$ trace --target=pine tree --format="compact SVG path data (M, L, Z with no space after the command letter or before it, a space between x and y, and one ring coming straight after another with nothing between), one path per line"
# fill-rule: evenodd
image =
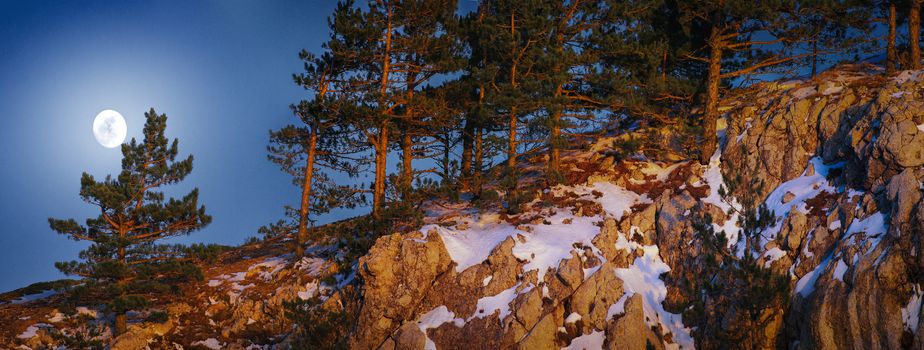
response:
M372 162L374 166L374 178L372 186L372 215L376 220L381 219L385 198L387 174L387 162L390 143L390 132L394 127L394 117L399 104L397 99L403 94L396 86L393 64L395 59L395 53L392 47L396 26L394 1L384 1L372 3L365 9L359 8L350 0L339 2L329 21L332 34L330 40L325 44L337 61L343 63L343 77L338 87L342 92L346 102L341 110L342 120L347 123L362 136L363 141L372 149Z
M757 196L763 186L762 180L742 183L742 173L757 171L751 168L741 170L728 180L729 188L721 187L718 192L728 203L731 192L746 194L736 199L740 201L740 206L732 206L732 211L738 212L740 232L737 242L729 242L725 231L715 232L710 214L703 214L698 207L692 216L696 253L683 262L682 292L687 301L682 307L685 324L692 328L697 348L711 349L734 343L744 348L765 348L774 345L776 334L767 332L766 327L774 322L781 322L790 302L790 277L784 273L777 273L760 261L761 250L766 231L776 217ZM740 185L747 188L743 191L739 190Z
M457 19L455 15L457 4L456 0L416 0L399 2L394 11L397 30L394 37L392 49L396 56L393 66L396 78L400 76L403 81L399 81L404 94L399 99L400 106L394 118L401 137L399 144L402 157L402 164L398 191L404 201L409 199L415 175L413 164L416 154L421 153L416 148L417 140L428 136L428 130L439 124L444 124L446 120L439 120L444 114L436 113L438 101L431 99L431 94L420 93L436 75L449 73L458 69L462 62L457 52L458 46L455 36Z
M309 241L308 228L312 214L323 214L335 207L354 207L359 201L359 190L352 187L335 183L325 170L333 171L351 177L357 175L361 166L345 157L356 152L351 141L353 131L346 125L340 123L338 106L340 102L331 91L334 86L333 80L339 78L338 64L332 55L327 54L317 57L309 52L303 50L299 56L304 62L304 72L294 75L294 82L313 94L313 98L290 107L301 123L297 125L288 125L278 130L270 131L269 160L279 165L282 170L292 176L294 184L302 189L297 218L295 249L296 256L303 257L305 244Z
M456 1L381 1L369 2L366 8L357 8L352 1L342 1L331 18L332 37L327 46L335 57L345 65L342 89L350 104L349 113L342 113L343 120L363 136L373 153L375 173L373 188L373 217L381 220L387 186L387 157L392 143L392 133L396 134L402 159L399 175L395 184L399 197L408 197L414 177L413 161L418 153L415 145L420 138L428 136L424 132L433 115L425 113L432 101L428 101L425 94L418 93L436 76L457 69L453 31Z
M702 115L704 138L700 155L700 162L706 165L717 147L716 124L719 113L720 89L724 81L749 75L765 73L772 69L793 64L804 58L812 56L812 52L794 52L795 45L803 39L797 35L800 25L795 1L781 0L755 2L747 0L698 0L676 2L677 18L684 29L681 33L694 43L693 47L703 47L701 54L690 54L690 58L706 64L704 109Z
M461 20L458 37L465 47L467 61L463 68L462 76L458 79L456 92L452 95L458 108L464 110L464 125L461 133L462 143L461 177L463 182L463 190L470 190L477 198L482 191L485 155L490 152L485 149L485 139L489 133L500 130L503 123L492 99L497 95L497 90L490 88L496 85L500 68L494 55L493 48L497 44L494 32L497 28L491 24L496 18L489 17L489 4L481 3L476 10ZM508 156L515 147L515 139L513 143L508 143Z
M83 226L73 219L48 219L53 230L74 240L91 242L91 246L80 253L81 261L55 263L64 274L84 277L86 282L83 289L104 301L115 315L114 334L118 335L126 330L126 311L143 307L152 293L165 292L178 282L197 277L201 279L201 273L184 247L156 243L162 239L191 233L208 225L212 219L198 203L198 188L179 199L166 199L160 188L180 182L192 171L193 156L178 161L178 140L171 142L164 135L167 117L152 110L145 114L144 139L138 143L134 138L127 144L122 145L122 170L116 178L109 176L101 182L85 172L81 178L80 198L99 209L100 215L86 220Z
M542 43L545 52L542 62L544 80L542 106L545 110L545 127L548 133L547 142L549 157L547 168L547 183L554 184L561 182L561 149L564 144L563 131L576 125L570 120L592 120L597 110L609 106L605 99L609 96L593 96L599 91L588 84L595 80L597 57L593 46L587 45L593 33L592 29L603 24L604 7L602 1L572 1L548 0L545 7L548 25L551 32L547 40Z
M792 31L792 36L807 44L805 50L810 52L809 60L812 78L818 74L818 63L823 61L830 56L836 58L852 54L858 54L867 50L868 38L874 29L869 19L872 15L871 5L860 1L803 0L799 2L797 11L799 23L798 28ZM887 65L891 61L887 57Z
M487 35L482 39L487 61L486 66L493 66L497 71L496 78L491 87L495 90L489 96L497 114L507 115L507 167L505 179L509 191L516 192L516 172L519 141L518 134L522 118L538 109L537 93L540 89L538 73L535 69L542 57L545 43L551 30L548 20L549 14L543 0L516 1L512 0L486 0L479 5L485 8L477 10L484 13L480 25L486 27L481 31Z

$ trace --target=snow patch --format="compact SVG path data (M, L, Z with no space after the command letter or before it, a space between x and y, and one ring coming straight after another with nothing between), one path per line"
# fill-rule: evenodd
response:
M605 319L609 320L616 316L620 315L625 314L625 304L628 298L635 293L624 293L622 297L615 303L608 308L607 313Z
M653 203L648 197L628 190L624 188L608 182L598 182L590 186L577 186L573 189L575 193L581 195L587 199L594 200L600 203L605 212L619 222L624 214L631 211L632 206L638 204ZM599 198L593 198L592 191L597 191L603 195Z
M485 220L485 216L481 216L480 220L469 223L468 229L462 230L451 229L437 225L426 225L419 230L425 234L431 231L436 231L441 237L444 245L453 261L457 264L456 271L461 272L469 267L480 263L487 259L493 249L508 237L520 232L513 226L505 222L497 222L493 220Z
M906 70L901 72L896 76L891 79L900 85L906 82L911 81L918 81L920 76L921 72L920 70Z
M12 304L22 304L43 299L55 295L59 293L55 290L45 290L38 293L34 294L25 295L11 301Z
M594 330L593 332L574 338L568 346L561 350L593 350L602 349L604 344L605 336L604 332Z
M222 349L223 346L224 345L217 340L218 339L212 338L205 339L207 340L194 342L190 345L199 345L207 347L207 348L215 350Z
M726 202L719 193L721 187L724 187L724 179L721 170L721 155L720 150L716 150L714 154L710 157L710 162L703 175L703 178L709 187L710 191L707 197L703 198L702 202L713 204L719 208L725 213L729 213L733 207L740 210L740 206L734 198L731 203ZM728 247L730 248L737 244L739 235L741 230L738 226L738 215L736 211L723 223L712 223L713 229L717 232L724 231L728 241Z
M795 287L794 292L799 294L803 297L807 297L813 293L815 289L815 285L817 280L827 267L830 262L831 258L830 256L823 260L816 268L799 279Z
M772 264L774 262L780 259L787 254L781 248L775 247L765 251L764 255L766 258L764 265L765 268L769 268Z
M823 91L822 94L826 96L829 95L841 93L844 88L843 86L830 86Z
M600 218L586 217L575 217L569 212L560 212L555 215L545 219L552 223L548 225L531 225L533 232L522 234L523 241L518 240L512 251L513 255L517 258L527 262L524 266L524 272L534 270L538 271L538 281L544 281L544 277L549 268L557 268L561 260L570 258L575 243L591 247L594 251L592 239L599 234L600 228L595 224ZM570 224L563 224L565 219L570 219Z
M327 265L327 261L323 259L312 257L305 257L295 263L294 268L298 270L305 271L312 276L318 276L322 272L324 267Z
M65 315L64 314L60 312L56 312L52 317L48 319L48 322L55 323L57 323L62 321L65 319Z
M776 237L781 230L783 222L793 207L805 215L808 211L805 201L814 198L823 192L837 193L836 189L828 182L826 177L831 169L843 167L843 162L824 164L822 159L816 156L810 159L810 165L814 170L813 175L807 175L808 167L801 176L782 183L769 194L765 202L766 207L773 212L776 217L775 223L766 230L765 237L767 241ZM783 204L783 200L789 192L795 197ZM762 241L762 245L767 243Z
M842 282L844 282L843 277L848 268L848 266L844 263L843 259L838 259L837 263L835 266L833 273L833 278Z
M640 168L640 171L644 174L648 176L655 176L655 180L661 182L666 181L671 173L681 165L685 164L685 162L681 162L672 164L665 167L659 165L651 162L646 162L644 167Z
M808 86L800 88L793 92L793 97L797 100L804 99L815 94L816 94L817 90L816 90L815 86Z
M662 304L667 294L667 289L664 283L660 278L661 274L668 272L671 268L659 257L659 248L655 245L643 247L644 255L635 259L633 265L627 268L618 268L614 271L618 277L623 280L623 286L627 293L636 293L641 295L643 300L643 309L647 318L646 323L653 326L655 321L660 324L662 328L671 333L675 344L665 344L678 346L687 349L694 348L690 330L683 325L682 316L665 311Z
M916 284L913 287L913 294L909 300L908 304L901 309L902 318L905 328L916 334L918 327L919 317L921 309L923 291L921 290L920 285Z
M286 259L279 257L272 257L258 264L256 264L248 268L248 272L257 270L256 271L260 278L267 282L271 281L274 275L285 267L287 263Z
M565 319L565 323L567 324L571 323L575 323L580 320L582 319L582 317L579 313L575 312L573 312Z
M43 323L36 323L38 324L31 325L22 333L17 336L17 338L22 339L30 339L36 336L38 331L43 328L52 328L53 326Z
M470 222L465 230L461 230L431 224L421 228L422 232L436 231L440 236L451 258L457 264L456 271L461 272L471 266L482 263L490 254L493 249L508 237L516 237L512 252L515 257L528 262L524 267L525 271L537 270L540 282L549 268L557 267L560 261L570 257L575 243L590 247L596 252L591 240L599 233L599 228L596 224L600 217L576 217L567 210L563 210L546 219L550 224L525 225L530 232L520 230L506 222L497 222L493 220L481 220Z
M482 318L490 315L499 310L499 319L502 321L511 311L509 305L518 295L528 292L534 287L530 284L519 293L517 292L517 288L520 287L520 283L516 285L497 294L497 295L480 298L477 302L475 313L466 320L466 322L476 318Z
M850 236L861 232L865 234L866 240L871 243L868 252L873 250L887 231L887 226L885 218L881 212L875 212L875 213L861 220L855 219L851 224L847 230L845 237L850 237Z
M427 334L427 330L437 328L443 324L449 322L453 323L457 327L462 327L465 321L460 318L455 318L455 314L449 310L446 306L442 305L420 316L417 322L418 327L423 334L426 340L424 349L429 350L436 350L436 346L434 342L430 340Z
M307 300L312 298L317 295L319 285L317 281L313 281L306 284L306 291L298 291L297 294L298 298L302 300Z

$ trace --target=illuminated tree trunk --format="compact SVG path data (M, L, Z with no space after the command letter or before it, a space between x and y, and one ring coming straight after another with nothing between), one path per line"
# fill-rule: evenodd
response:
M114 329L113 336L117 336L126 332L127 326L125 310L120 307L115 309ZM127 233L119 226L119 235L120 239L118 251L118 255L119 261L122 265L127 267L125 241ZM123 275L117 283L119 287L120 298L124 298L125 294L124 290L125 278ZM139 199L138 205L139 208L142 203Z
M308 240L308 226L311 193L317 142L317 131L314 127L311 131L307 147L308 154L307 156L300 204L299 219L295 251L298 258L303 257L305 245Z
M516 166L517 146L516 138L517 132L517 109L513 102L510 108L508 139L508 154L507 165L511 174L512 174ZM513 45L511 55L512 63L510 69L510 77L511 87L516 88L517 84L517 52L516 45ZM511 12L510 25L510 30L511 36L515 38L516 26L515 15Z
M517 143L516 139L517 135L517 116L516 107L511 107L510 114L508 130L508 144L507 157L508 155L507 164L508 168L512 171L516 168L517 147Z
M483 153L483 128L477 127L475 133L474 138L475 144L473 178L473 188L472 190L475 195L480 195L482 191L482 181Z
M471 119L467 118L462 133L462 144L461 167L460 171L462 190L464 191L469 190L473 187L472 180L473 173L472 170L472 162L474 142L473 143L474 125Z
M377 139L374 146L375 150L375 180L373 192L373 202L372 215L374 219L378 220L382 218L382 208L384 200L388 145L388 128L389 124L386 117L382 115L383 121L379 124ZM384 35L385 48L383 54L383 60L380 93L381 97L379 103L379 108L385 108L386 103L384 99L388 89L391 57L392 31L392 12L390 7L387 13L387 23Z
M722 43L719 39L720 35L717 25L713 25L710 41L710 53L708 69L706 98L703 118L704 128L704 140L700 157L700 163L704 165L708 164L711 157L717 148L716 124L718 116L719 89L721 78Z
M897 58L896 49L896 38L897 16L896 6L893 2L889 2L888 9L888 26L887 49L886 70L890 73L895 71Z
M921 60L919 43L920 27L920 10L921 0L912 0L908 20L908 25L910 53L910 69L920 69L920 60Z
M413 170L412 163L414 155L413 154L413 140L410 132L406 130L402 132L401 146L402 152L402 174L400 187L402 199L406 200L409 199L413 177Z
M375 146L375 180L373 192L373 204L372 215L377 220L382 218L381 212L384 200L388 145L388 126L387 122L382 122L380 128L377 142Z
M561 119L563 111L561 107L556 105L550 112L549 157L547 175L547 177L549 184L555 184L559 182L561 157L560 153L561 141ZM561 84L556 89L555 95L556 100L561 96L562 90Z

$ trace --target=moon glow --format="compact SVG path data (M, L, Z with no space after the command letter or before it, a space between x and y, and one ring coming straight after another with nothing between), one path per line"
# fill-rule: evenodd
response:
M109 148L113 148L119 146L124 142L127 132L127 125L124 118L119 112L112 110L104 110L97 115L93 123L92 131L97 141L103 146Z

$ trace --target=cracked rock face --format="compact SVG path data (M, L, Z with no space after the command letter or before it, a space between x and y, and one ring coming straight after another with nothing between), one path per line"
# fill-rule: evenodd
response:
M920 297L924 249L924 205L922 199L924 132L917 126L924 124L924 82L884 77L864 66L851 66L823 75L818 82L803 82L784 90L758 87L732 95L721 162L725 177L740 175L743 181L763 182L757 193L732 193L755 197L760 202L779 186L799 177L816 175L815 156L836 170L823 173L831 190L807 199L791 192L781 195L781 204L795 205L778 214L778 231L757 250L779 255L760 257L773 272L791 275L793 295L787 310L766 310L764 326L748 343L763 348L844 349L921 348L924 323L906 318L912 296ZM660 349L671 343L673 335L653 323L644 306L644 295L628 292L625 281L612 272L631 266L644 254L634 246L658 245L660 257L671 269L660 277L667 284L666 304L678 300L677 282L697 271L683 266L700 250L688 218L691 211L709 213L718 224L733 218L714 204L703 202L703 168L689 167L687 178L672 186L659 186L657 194L649 193L650 201L617 219L603 213L597 225L601 229L585 252L579 246L554 264L542 279L526 266L530 261L513 253L524 240L512 235L499 242L485 261L458 272L437 234L428 234L425 240L412 240L413 234L383 237L362 261L366 300L351 345L356 348L418 349L429 342L441 349L484 348L559 349L578 339L595 339L605 349ZM606 181L627 187L650 178L633 168L626 177L598 174L587 176L588 183ZM443 305L452 314L433 327L420 330L420 317ZM507 292L516 293L498 310L478 317L486 299ZM813 83L815 93L806 97L793 92ZM723 322L736 322L737 315L723 315ZM696 344L709 348L709 341L696 339Z
M778 244L788 253L772 263L776 270L792 269L795 279L815 275L814 291L805 296L795 293L791 310L787 313L788 333L783 337L790 348L857 349L907 348L921 343L920 323L908 324L901 317L909 311L909 301L921 283L922 260L918 255L922 232L921 199L922 161L924 131L916 125L924 124L923 82L885 77L861 71L832 72L826 78L845 87L836 94L818 94L800 99L788 94L757 92L737 97L746 106L767 106L763 108L740 108L731 110L728 142L724 147L723 163L731 173L734 164L743 164L761 169L753 175L767 183L768 193L779 184L799 176L809 163L805 155L819 155L828 163L843 162L843 172L829 177L830 182L864 194L859 196L840 195L817 216L803 214L794 210L785 219ZM882 232L869 232L872 238L864 234L878 214L883 218Z

